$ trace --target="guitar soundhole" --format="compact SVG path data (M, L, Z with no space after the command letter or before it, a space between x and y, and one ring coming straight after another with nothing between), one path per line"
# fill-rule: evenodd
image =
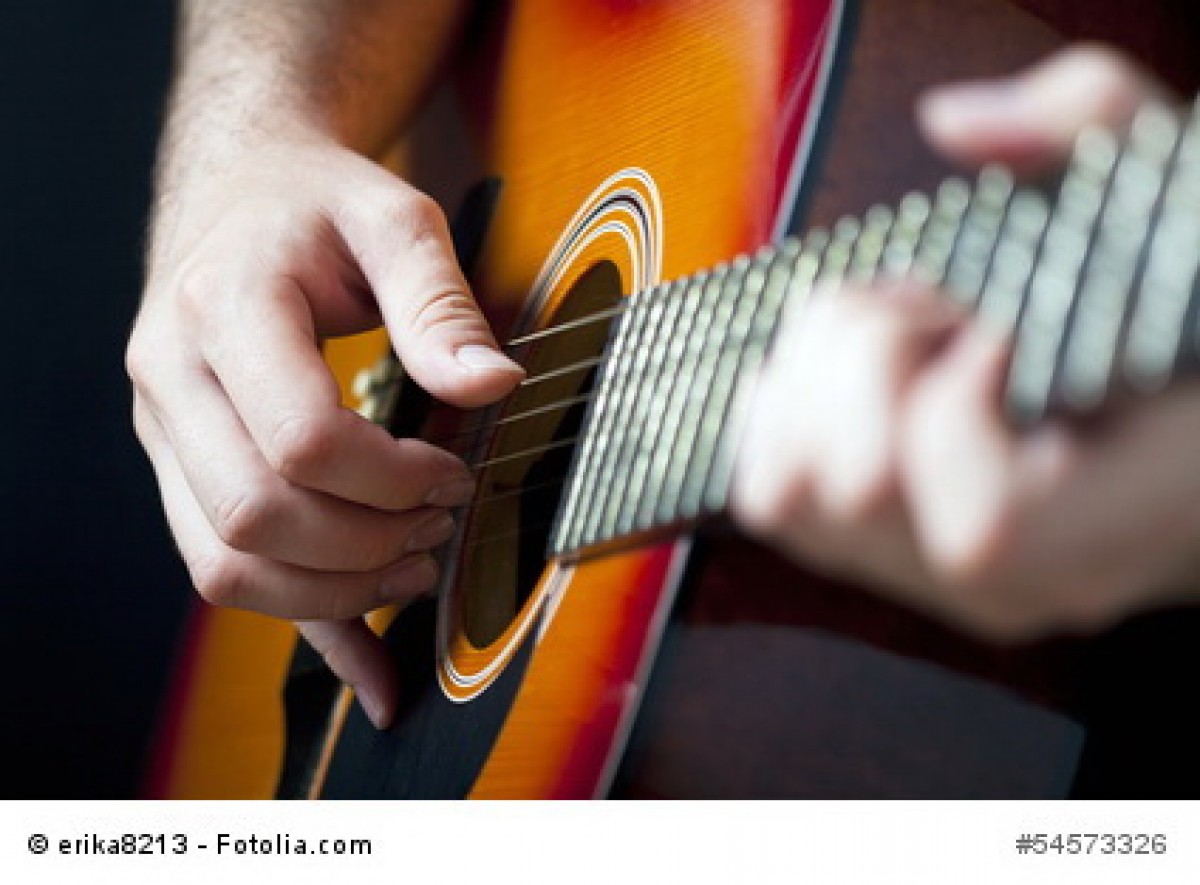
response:
M544 572L547 541L558 506L595 375L593 364L603 351L610 322L587 323L533 342L519 358L527 373L527 382L506 403L496 418L495 434L483 457L490 465L479 475L479 492L465 529L462 578L458 583L466 635L473 645L483 649L496 641L518 614ZM615 264L604 260L581 275L542 327L549 328L607 311L618 302L623 287Z

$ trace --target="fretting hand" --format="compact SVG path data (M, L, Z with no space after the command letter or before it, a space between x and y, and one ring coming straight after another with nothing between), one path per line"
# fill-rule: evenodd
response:
M1093 629L1142 608L1193 597L1200 584L1200 472L1195 465L1195 445L1200 436L1200 391L1185 389L1130 407L1107 426L1086 431L1053 421L1027 434L1014 433L1002 416L1001 391L1009 344L982 325L955 313L943 298L912 283L826 293L788 319L762 381L738 464L733 510L744 525L804 562L853 577L992 638L1021 639L1058 629ZM1023 172L1048 167L1065 159L1078 132L1091 123L1122 127L1156 87L1122 59L1102 49L1070 50L1012 80L947 88L928 96L919 110L932 142L950 156L974 164L997 161Z

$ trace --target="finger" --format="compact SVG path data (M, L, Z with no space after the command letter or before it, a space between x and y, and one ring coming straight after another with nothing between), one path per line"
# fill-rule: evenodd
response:
M806 547L811 538L798 529L809 521L812 512L813 476L811 465L817 421L813 419L814 401L819 399L818 375L828 315L823 295L804 305L794 305L785 318L770 356L756 384L735 464L730 503L733 516L753 533L790 542L794 552L816 556L819 552Z
M232 548L309 569L355 572L382 568L409 553L426 550L447 540L453 532L453 520L443 509L426 507L394 513L348 502L286 482L268 466L215 381L205 370L171 364L162 365L157 382L188 391L188 397L165 396L159 404L146 400L170 440L170 446L191 491L217 536Z
M934 571L950 589L950 606L991 629L1004 633L1022 630L1043 619L1051 604L1038 587L1010 580L1009 576L1021 572L1019 564L1034 555L1031 545L1037 542L1036 512L1059 484L1071 457L1065 437L1051 429L1019 442L1008 429L997 405L1008 357L1006 341L986 330L972 327L960 337L937 364L914 383L905 414L899 470L917 538Z
M147 407L139 405L134 416L140 438L144 441L158 480L166 517L197 590L206 601L224 607L241 608L287 619L348 619L388 604L407 601L431 588L437 580L437 565L427 553L410 554L382 569L361 573L316 572L232 549L215 534L194 497L164 433Z
M782 541L796 555L832 568L851 564L859 573L884 571L884 562L908 573L916 561L896 491L894 464L899 400L914 370L959 321L956 313L927 292L908 285L867 292L851 290L816 297L805 309L789 315L755 394L733 487L733 515L756 532ZM869 548L860 543L869 536Z
M1200 473L1190 468L1194 458L1189 441L1200 437L1200 398L1194 390L1181 389L1148 402L1127 405L1117 421L1077 434L1072 469L1045 505L1037 534L1039 559L1030 567L1061 572L1072 569L1078 574L1064 583L1063 606L1063 616L1083 626L1102 624L1129 610L1168 595L1180 586L1179 563L1186 562L1194 582L1195 538L1200 536Z
M1023 73L1010 78L948 86L931 91L918 103L919 120L933 144L948 156L971 165L993 162L1005 163L1021 171L1040 171L1066 160L1079 133L1087 126L1100 125L1118 129L1127 125L1140 105L1161 91L1147 75L1118 53L1097 46L1068 49Z
M819 436L816 491L819 505L826 518L845 526L862 526L895 510L899 404L917 370L941 347L960 318L945 301L911 282L866 290L847 287L827 302L834 315L830 320L830 332L823 344L828 356L821 361L825 382L819 386L822 407L814 418Z
M523 378L523 369L501 353L488 323L480 311L461 272L443 213L431 199L411 189L391 190L376 204L357 203L340 222L343 234L375 294L397 353L406 369L420 385L436 397L462 407L475 407L494 402L511 390Z
M395 716L398 698L398 686L394 664L381 638L374 633L361 617L346 620L324 621L298 621L297 626L301 634L317 652L321 654L331 671L354 690L368 717L378 730L388 728Z
M317 347L305 293L292 278L245 274L208 292L206 305L193 308L203 326L201 352L264 459L279 476L296 485L383 510L406 510L427 502L449 507L466 502L471 489L470 476L460 459L416 439L395 440L382 428L340 405L338 388ZM157 402L187 402L181 398L158 397Z

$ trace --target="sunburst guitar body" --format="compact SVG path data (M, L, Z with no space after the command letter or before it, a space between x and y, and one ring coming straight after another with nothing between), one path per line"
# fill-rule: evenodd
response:
M914 89L978 58L997 26L1012 38L985 56L996 71L1033 57L1056 42L1046 29L1006 3L851 3L846 0L529 0L489 5L466 35L454 90L454 135L440 127L434 166L461 155L459 182L484 181L464 202L462 186L445 188L447 212L457 218L476 296L530 378L514 395L489 412L460 416L422 406L402 383L395 425L399 432L420 432L463 455L476 470L480 491L446 550L440 594L379 622L396 657L404 699L395 726L379 733L304 649L293 658L291 630L256 616L205 610L196 621L148 792L168 796L487 797L1054 796L1069 791L1084 733L1071 715L1071 649L1056 645L1000 652L976 644L907 611L798 570L718 522L651 536L570 561L546 553L606 332L624 297L748 253L833 210L856 210L930 180L929 164L905 171L899 164L920 154L903 124ZM382 356L379 337L331 347L331 362L349 387L349 377ZM648 366L673 367L669 337L645 342ZM959 42L916 71L936 35L953 33ZM409 169L416 178L431 166L417 136ZM897 47L906 42L925 46L907 58ZM868 71L882 64L890 73L871 82Z

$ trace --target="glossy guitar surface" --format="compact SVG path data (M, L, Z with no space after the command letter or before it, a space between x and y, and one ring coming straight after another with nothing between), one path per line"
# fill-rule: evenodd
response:
M192 647L198 660L244 636L242 656L218 669L184 668L190 696L218 697L252 670L241 711L199 704L179 708L154 790L165 795L269 795L282 769L281 794L336 797L1058 796L1071 789L1085 735L1078 721L1078 647L1068 642L997 652L867 594L802 572L720 525L575 562L546 561L545 548L607 326L587 319L612 312L624 296L719 263L801 228L932 183L944 170L927 157L909 119L912 98L922 86L958 76L998 73L1039 58L1062 38L1011 3L959 0L952 3L572 0L532 0L490 7L467 36L457 88L456 138L471 180L497 182L471 280L502 341L515 341L532 382L490 414L454 419L435 411L426 431L477 464L480 492L447 551L440 598L413 605L386 627L405 691L397 724L381 734L301 656L293 668L287 748L281 713L262 686L282 685L289 631L237 615L210 616ZM345 379L380 355L377 337L333 352L331 360ZM260 720L239 749L223 731L232 717ZM446 135L418 134L410 172L421 181L422 143ZM443 202L457 206L464 188L447 184ZM221 761L235 755L244 769L240 776Z

